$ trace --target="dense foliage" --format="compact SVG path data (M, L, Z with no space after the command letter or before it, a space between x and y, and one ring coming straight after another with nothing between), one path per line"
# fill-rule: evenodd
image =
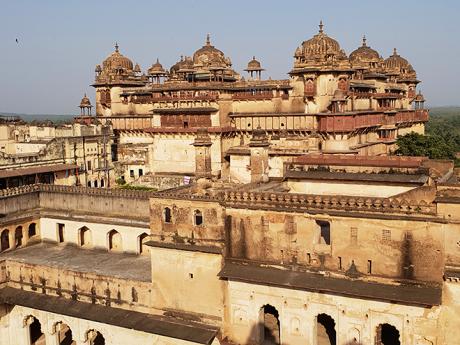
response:
M399 155L416 156L427 156L433 159L455 159L455 154L460 151L460 108L456 107L450 107L446 108L435 108L430 111L430 119L426 126L426 135L422 135L414 133L410 133L400 137L397 140L398 149L395 153Z

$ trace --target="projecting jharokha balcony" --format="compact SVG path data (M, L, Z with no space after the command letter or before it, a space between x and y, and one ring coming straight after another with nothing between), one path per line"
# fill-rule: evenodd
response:
M378 127L382 125L394 125L406 123L424 122L428 121L428 112L425 108L420 110L400 111L396 112L380 113L376 112L370 113L338 113L318 114L322 115L319 120L319 131L326 132L349 132L361 128L374 127Z

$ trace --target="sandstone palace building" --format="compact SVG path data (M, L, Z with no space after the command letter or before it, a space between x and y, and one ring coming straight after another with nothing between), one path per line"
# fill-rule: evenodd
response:
M101 160L102 171L92 171L61 184L33 183L0 189L0 345L194 345L242 344L287 345L460 345L460 188L453 162L393 155L397 136L412 132L423 133L428 117L414 67L395 50L386 60L363 39L361 46L348 55L333 38L327 35L321 22L319 32L293 49L293 64L286 80L263 79L264 66L253 56L242 75L233 69L231 59L212 44L209 34L203 46L166 70L157 59L146 72L121 53L119 46L95 69L95 116L88 98L83 98L77 122L83 127L94 123L94 160ZM115 178L130 183L153 182L158 192L113 188ZM85 165L88 159L67 155L64 164Z

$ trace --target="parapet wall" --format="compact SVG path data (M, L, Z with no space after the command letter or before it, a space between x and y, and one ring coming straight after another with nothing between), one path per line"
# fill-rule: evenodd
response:
M10 214L29 210L42 209L46 209L62 211L69 213L76 213L99 214L106 216L120 216L124 218L129 218L149 220L149 199L155 192L115 189L102 189L82 187L37 184L8 189L0 190L0 213L5 214Z

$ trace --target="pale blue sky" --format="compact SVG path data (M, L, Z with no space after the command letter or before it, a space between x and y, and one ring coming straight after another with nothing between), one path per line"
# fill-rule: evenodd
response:
M460 0L430 1L425 0L347 1L289 1L285 0L233 1L206 0L174 1L36 0L32 1L14 0L0 0L0 111L26 113L78 113L77 105L85 91L94 101L94 89L90 86L94 78L94 67L113 51L114 42L118 42L122 53L141 65L142 70L146 70L158 57L164 66L168 68L179 59L181 54L190 55L204 43L206 33L211 33L212 43L231 58L235 69L241 72L254 54L267 70L265 75L274 78L286 78L293 62L292 55L299 44L316 33L319 20L324 20L326 33L337 40L348 54L361 44L361 35L366 34L369 45L386 57L391 54L393 47L414 66L422 83L420 87L431 105L460 105L459 81L460 77L460 24Z

